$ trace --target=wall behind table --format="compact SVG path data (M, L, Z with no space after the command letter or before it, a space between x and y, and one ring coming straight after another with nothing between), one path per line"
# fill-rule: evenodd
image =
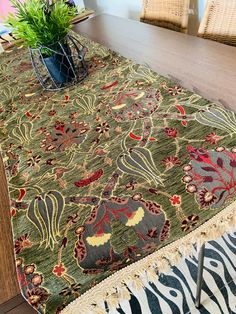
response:
M14 8L12 8L12 7L9 0L0 0L0 22L3 22L6 17L7 17L9 13L13 13L14 12Z
M10 0L0 0L0 22L3 22L6 17L7 17L9 13L14 13L15 11L13 7L11 5ZM78 7L79 10L84 8L84 1L82 0L74 0L74 1ZM22 0L23 3L24 0Z
M96 14L106 13L123 17L132 19L139 20L139 18L142 6L142 0L88 0L84 0L85 6L92 9L96 11ZM189 33L194 35L198 33L197 32L199 26L199 22L202 17L206 0L190 0L190 5L189 28Z

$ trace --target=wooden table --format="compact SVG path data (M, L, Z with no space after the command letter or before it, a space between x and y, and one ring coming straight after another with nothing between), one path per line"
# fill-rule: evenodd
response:
M206 98L221 102L228 107L236 111L236 48L224 45L198 38L130 20L108 15L101 15L88 20L75 26L74 29L83 35L103 44L129 58L139 63L146 63L154 70L161 74L172 78L188 89L193 90L197 92ZM13 259L13 251L11 230L9 213L8 209L9 203L7 190L3 172L2 162L0 159L0 222L1 226L0 241L0 280L1 284L0 293L0 303L5 301L15 296L19 292L16 280L15 269ZM32 309L25 304L16 305L18 299L16 298L13 303L16 309L8 313L35 313ZM4 304L8 309L12 305ZM0 313L5 313L2 311L0 305Z
M79 23L89 18L93 17L95 12L92 10L86 8L83 12L78 14L77 16L72 19L72 23L74 24Z
M74 29L83 35L103 44L138 63L145 63L158 73L172 78L187 89L195 91L208 99L220 102L232 110L236 111L236 48L211 41L146 24L109 15L100 15L76 26Z

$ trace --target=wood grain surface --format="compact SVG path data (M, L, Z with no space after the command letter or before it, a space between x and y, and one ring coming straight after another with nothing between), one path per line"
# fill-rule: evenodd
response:
M154 71L160 74L171 78L189 90L195 91L204 97L208 99L223 103L227 107L236 111L236 48L193 36L172 31L162 28L114 16L104 14L93 18L75 26L75 30L83 35L92 39L108 47L124 56L133 60L138 63L149 65Z
M19 293L19 289L17 281L14 259L13 248L12 232L10 220L9 199L7 186L5 174L3 166L2 158L0 156L0 303L2 303L17 295Z
M23 298L21 295L17 295L17 296L2 304L0 304L0 313L3 314L35 314L36 312L36 310L35 310L29 305L27 303Z

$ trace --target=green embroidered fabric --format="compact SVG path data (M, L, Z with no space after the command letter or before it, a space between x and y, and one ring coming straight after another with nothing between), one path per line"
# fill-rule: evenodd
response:
M236 199L236 115L221 106L210 102L155 73L143 65L138 65L108 49L83 37L78 38L89 50L86 58L90 75L81 83L59 92L46 92L42 90L34 75L26 49L16 49L0 56L0 142L8 178L17 273L22 293L31 305L41 313L58 313L73 300L112 274L184 236L213 217Z

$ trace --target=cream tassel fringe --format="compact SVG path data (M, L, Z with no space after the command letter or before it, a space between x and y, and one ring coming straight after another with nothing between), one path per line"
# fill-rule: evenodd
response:
M181 258L191 256L193 252L193 245L196 244L198 250L206 241L214 240L220 237L226 232L230 231L234 227L236 227L236 201L210 219L205 223L184 237L169 244L137 262L130 265L113 274L72 302L67 307L61 311L61 314L107 314L106 310L100 306L106 301L109 309L118 308L120 300L130 300L131 296L128 287L130 285L136 289L142 289L145 285L145 279L151 282L157 282L159 274L167 272L171 266L178 264Z

